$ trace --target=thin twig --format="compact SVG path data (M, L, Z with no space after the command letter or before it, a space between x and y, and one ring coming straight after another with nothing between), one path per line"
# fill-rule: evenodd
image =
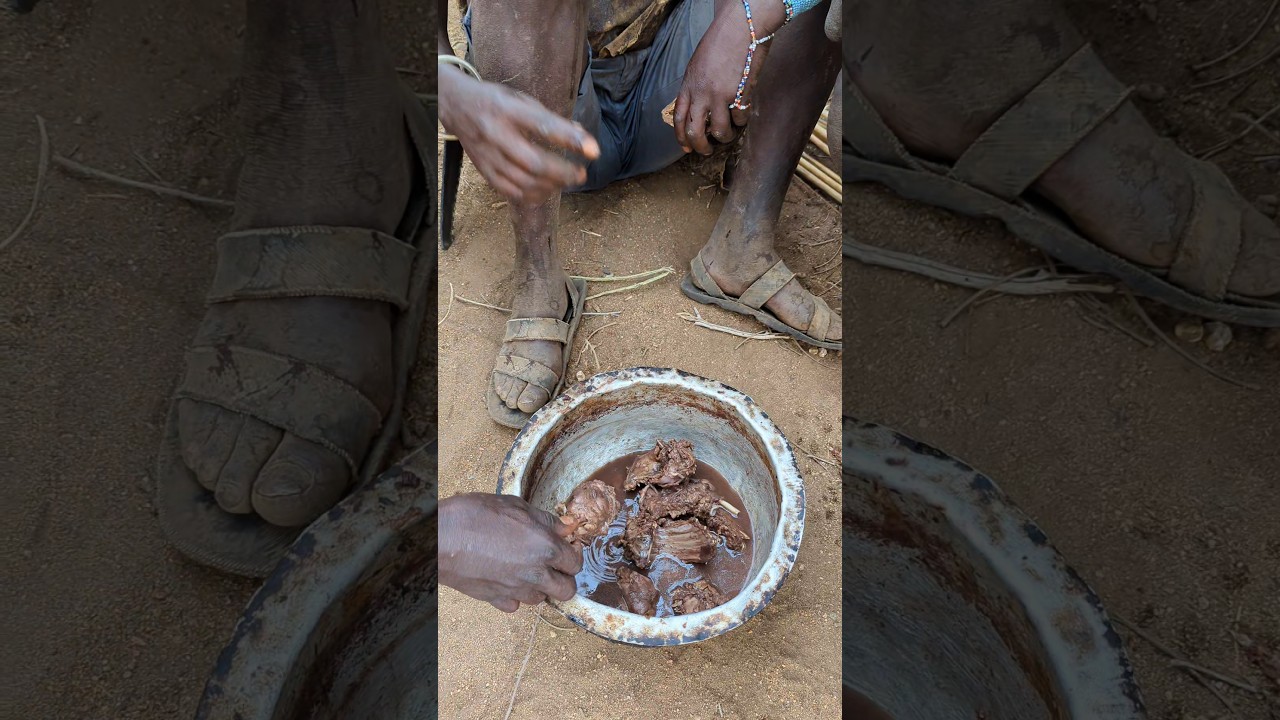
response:
M448 302L445 313L438 322L438 327L442 325L447 319L451 311L455 295L454 294L454 287L452 281L449 284L449 289L450 293Z
M504 720L509 720L520 684L531 655L538 626L536 618L532 624L526 654L520 670L516 677L511 697L508 708L504 716Z
M1158 328L1132 294L1126 291L1126 295L1135 311L1150 331L1189 362L1215 377L1225 382L1247 389L1258 391L1261 387L1249 382L1238 380L1215 370L1196 358L1176 343Z
M541 612L535 610L535 615L544 623L553 629L567 632L575 630L576 626L572 625L566 626L560 626L546 619Z
M866 264L908 272L943 282L973 289L980 289L1002 279L985 273L963 269L907 253L889 250L846 239L843 243L843 254ZM1001 286L1001 294L1044 295L1062 293L1096 293L1105 294L1116 292L1115 284L1096 284L1097 276L1089 275L1046 274L1025 278L1017 278Z
M510 308L506 308L477 301L466 298L457 294L456 298L459 302L507 313L513 312Z
M52 158L54 163L72 172L129 187L151 191L157 194L181 198L194 203L226 208L234 208L234 203L230 201L196 194L175 188L134 180L96 169L60 155L54 154Z
M1280 56L1280 45L1278 45L1257 60L1232 73L1213 79L1196 83L1191 85L1191 89L1202 89L1230 81L1240 77L1271 60Z
M1180 654L1128 621L1121 617L1113 615L1112 619L1115 623L1124 627L1153 646L1157 651L1174 661L1186 661ZM1217 697L1231 713L1237 714L1231 703L1207 681L1198 668L1188 667L1181 667L1187 674Z
M154 179L159 183L167 186L168 184L145 160L139 152L135 151L131 151L131 153L137 163Z
M665 267L655 271L653 276L645 280L626 286L603 291L588 296L584 299L588 301L609 295L619 293L628 292L650 284L662 279L674 273L674 268L669 267Z
M1261 23L1256 24L1252 32L1239 44L1218 57L1192 66L1192 70L1200 71L1218 64L1236 55L1256 39L1263 28L1267 27L1278 6L1280 6L1280 0L1273 0Z
M668 266L663 266L665 267L633 274L620 276L616 275L610 275L598 277L584 276L571 276L572 279L581 280L588 282L617 282L641 278L646 278L657 273L667 273L674 272L674 269Z
M1102 329L1106 330L1108 325L1149 348L1154 347L1155 341L1148 337L1141 336L1118 320L1106 305L1092 295L1082 295L1080 299L1079 307L1082 317L1088 321L1092 319L1084 308L1088 308L1094 311L1101 320L1093 320L1100 323L1105 321L1106 325L1098 325Z
M1207 159L1229 148L1255 130L1259 130L1269 135L1271 134L1261 125L1273 114L1280 111L1280 103L1256 119L1242 113L1246 123L1245 129L1236 134L1197 154L1200 159Z
M693 313L681 312L676 315L680 318L692 323L696 326L750 340L769 340L790 339L789 335L764 331L756 332L749 332L730 327L709 322L703 319L696 307Z
M22 234L34 216L37 209L45 182L50 158L50 143L44 120L39 114L35 115L40 136L40 152L36 179L31 204L27 213L17 227L0 245L0 251L2 251Z
M941 321L940 326L944 329L953 321L967 308L987 293L997 291L1002 285L1018 278L1040 270L1047 270L1042 266L1031 266L1017 271L1001 278L971 294L965 301L958 306L945 318Z
M810 459L817 463L834 468L840 468L840 465L832 461L825 460L801 448L801 452Z
M1178 668L1196 671L1218 681L1256 695L1264 695L1265 693L1262 689L1245 681L1182 659L1172 659L1170 665Z

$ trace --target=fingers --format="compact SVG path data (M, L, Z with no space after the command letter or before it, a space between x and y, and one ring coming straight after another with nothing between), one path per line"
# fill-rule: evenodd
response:
M589 160L598 159L600 152L599 146L595 138L580 125L550 111L535 100L528 98L531 106L527 112L518 116L521 127L537 140L550 146L560 148L581 155Z
M683 150L687 153L691 150L687 135L687 129L686 125L688 116L688 111L690 103L688 96L682 92L676 99L675 107L673 113L673 122L677 140Z
M500 599L490 601L490 604L497 609L505 613L514 613L519 609L520 603L513 599Z
M559 517L559 523L553 528L557 535L564 539L568 539L578 527L580 522L570 515Z
M706 157L711 154L711 146L707 134L707 118L709 111L705 104L698 102L693 105L686 121L686 140L691 148Z
M575 595L577 590L576 582L572 576L552 570L547 572L543 581L537 588L547 597L562 601L567 601Z
M562 540L557 542L555 552L547 562L548 566L560 572L570 576L574 576L581 571L583 563L582 550Z
M562 188L582 184L586 179L586 172L585 168L553 154L527 141L522 137L516 137L503 144L509 161L526 172L539 184Z
M730 118L730 111L728 105L723 104L713 105L711 112L711 120L710 133L719 143L728 143L732 141L734 137L734 132Z

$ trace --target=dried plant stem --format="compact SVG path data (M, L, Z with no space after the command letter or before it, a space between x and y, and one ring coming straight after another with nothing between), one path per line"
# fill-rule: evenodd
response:
M0 245L0 251L2 251L22 234L34 216L38 207L47 174L50 156L50 143L44 119L37 113L36 119L40 137L40 153L36 179L32 197L32 201L27 213L17 227Z

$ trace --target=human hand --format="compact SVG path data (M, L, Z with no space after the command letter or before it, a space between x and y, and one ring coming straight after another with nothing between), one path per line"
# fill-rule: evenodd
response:
M674 125L678 142L688 153L691 149L708 156L712 150L708 136L722 143L732 142L736 133L735 128L747 125L747 110L731 109L742 74L751 37L742 0L717 0L715 18L700 42L686 69L682 86L677 96L674 111ZM783 10L779 0L757 0L751 4L753 20L757 39L763 38L782 24ZM756 47L742 102L747 105L768 52L769 42Z
M582 553L566 541L575 526L564 523L550 513L533 507L519 497L481 493L467 493L444 499L439 506L439 582L471 597L488 602L503 612L515 612L521 604L538 604L550 597L564 602L576 594L575 576L582 568Z
M579 125L552 112L536 100L497 83L478 81L452 66L440 66L439 71L439 109L441 122L448 131L457 137L479 172L492 187L511 201L524 204L538 204L559 191L586 182L586 171L583 165L566 159L557 150L569 152L590 161L599 157L599 147L594 137Z

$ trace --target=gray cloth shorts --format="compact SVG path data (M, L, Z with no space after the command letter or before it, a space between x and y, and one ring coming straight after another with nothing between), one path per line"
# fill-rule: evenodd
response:
M675 137L674 129L662 119L662 110L674 100L682 84L685 69L714 16L713 0L683 0L673 9L649 47L612 58L592 57L581 79L573 118L594 135L601 148L601 156L589 165L587 181L580 187L571 189L576 192L596 190L616 181L660 170L680 159L684 154ZM471 18L468 12L462 22L470 41Z

